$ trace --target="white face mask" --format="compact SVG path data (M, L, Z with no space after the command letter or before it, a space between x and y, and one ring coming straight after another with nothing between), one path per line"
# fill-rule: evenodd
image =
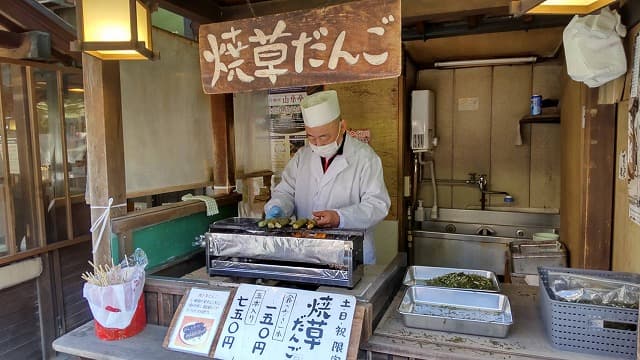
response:
M317 146L318 145L309 144L313 152L314 152L320 156L326 158L330 158L338 152L339 146L337 142L340 136L340 128L339 131L335 141L332 142L325 145Z

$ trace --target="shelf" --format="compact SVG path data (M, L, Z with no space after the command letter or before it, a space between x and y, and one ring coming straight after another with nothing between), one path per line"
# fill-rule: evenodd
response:
M551 114L531 115L524 116L519 122L521 125L524 124L545 123L558 124L560 123L560 115L556 113Z

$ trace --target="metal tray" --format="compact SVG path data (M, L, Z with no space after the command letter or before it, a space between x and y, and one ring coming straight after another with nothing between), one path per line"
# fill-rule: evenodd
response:
M433 330L503 338L507 336L510 327L513 322L509 299L504 295L491 293L420 286L412 286L407 288L398 310L402 317L405 325L409 327Z
M539 241L527 240L513 242L510 247L513 273L520 274L538 274L538 267L566 267L567 263L567 250L561 242L556 240L546 241Z
M449 289L465 290L467 291L471 290L480 292L499 293L500 289L499 283L494 273L490 271L452 268L420 266L410 266L408 269L403 281L403 284L407 286L417 286L415 285L430 287L437 287L439 286L428 285L425 281L451 273L461 272L468 274L478 275L490 279L494 286L494 290L482 290L459 288L446 288Z

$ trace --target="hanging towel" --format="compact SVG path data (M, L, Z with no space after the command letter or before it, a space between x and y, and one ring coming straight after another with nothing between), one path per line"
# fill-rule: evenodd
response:
M523 144L521 129L521 125L519 122L517 125L517 131L515 143L516 146L522 146Z
M207 216L212 216L218 214L219 212L215 199L211 197L203 195L199 195L195 196L191 194L185 194L187 195L182 196L181 200L184 201L195 200L199 200L205 202L206 207L207 211Z

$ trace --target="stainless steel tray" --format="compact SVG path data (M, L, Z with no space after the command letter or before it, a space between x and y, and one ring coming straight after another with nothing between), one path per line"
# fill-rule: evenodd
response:
M405 326L433 330L503 338L507 336L509 328L513 322L509 301L505 295L491 293L420 286L412 286L407 288L398 311L402 316Z
M499 283L494 273L490 271L452 268L421 266L410 266L408 269L403 281L403 284L407 286L415 286L415 285L431 287L438 287L436 286L428 285L426 281L451 273L461 272L468 274L478 275L490 279L494 286L494 290L483 290L467 289L449 288L447 289L470 290L482 292L499 293L500 289Z
M567 250L561 242L556 240L546 241L539 241L527 240L525 241L516 241L511 244L510 248L513 272L517 274L538 274L538 267L566 267L567 263Z

